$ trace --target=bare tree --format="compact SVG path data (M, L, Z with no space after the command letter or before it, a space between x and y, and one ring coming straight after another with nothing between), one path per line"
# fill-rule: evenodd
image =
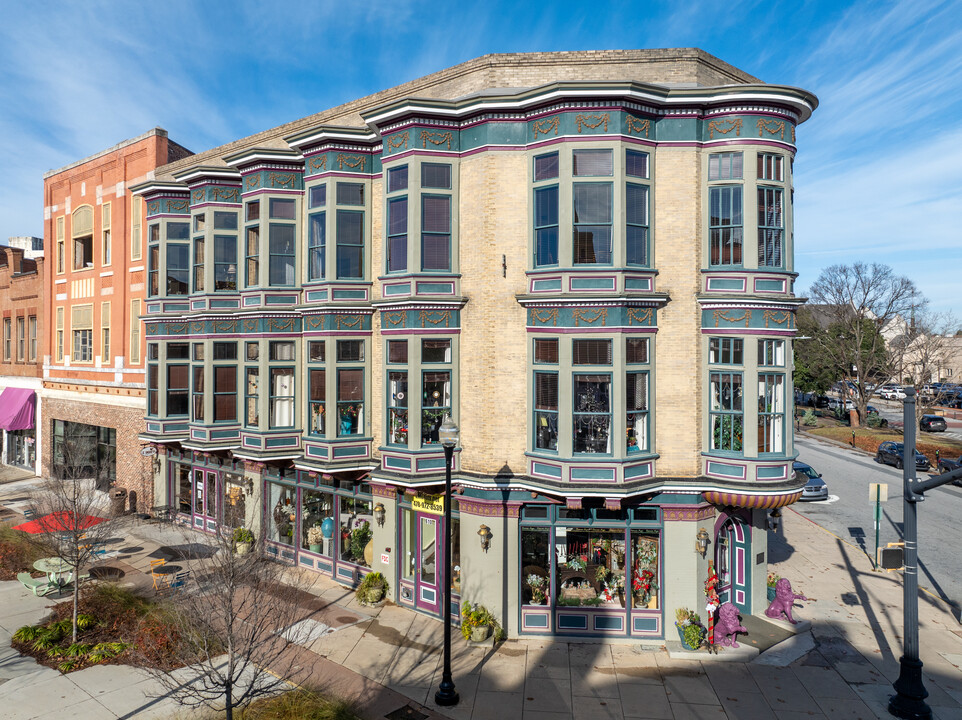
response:
M889 343L889 356L892 369L902 383L913 385L921 402L916 403L916 420L944 397L945 393L940 389L929 392L924 391L927 384L940 380L940 370L946 366L954 349L954 333L958 327L957 319L949 312L934 312L924 308L917 311L904 326L904 332Z
M232 720L234 707L243 707L260 697L275 693L286 685L286 679L294 676L296 657L292 646L325 628L310 621L317 611L310 608L312 597L303 591L300 571L265 557L261 553L237 554L230 536L215 538L216 552L194 565L191 578L184 588L172 591L169 609L172 631L178 634L171 659L174 665L191 665L199 670L197 679L189 681L159 669L151 671L175 700L184 706L220 708L223 704L228 720Z
M98 490L97 463L88 462L96 453L96 442L88 437L74 437L68 434L59 443L51 477L45 480L31 500L31 508L42 533L34 536L37 543L52 551L73 573L73 619L72 642L77 643L77 623L80 589L85 577L81 571L91 564L104 549L107 540L115 530L115 520L109 515L109 500L106 494Z
M868 380L887 379L891 370L885 344L885 330L898 318L908 317L924 308L926 302L912 281L896 274L887 265L856 263L852 265L834 265L824 269L809 290L810 300L817 305L825 332L818 333L810 342L818 344L818 351L835 366L843 369L845 380L854 375L860 391L853 400L861 417L866 417L866 408L873 394L865 385ZM852 416L853 425L858 425L858 417Z

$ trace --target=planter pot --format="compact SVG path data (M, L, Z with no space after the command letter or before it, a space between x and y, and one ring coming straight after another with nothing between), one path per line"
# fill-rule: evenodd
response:
M776 598L776 589L768 586L767 591L767 598L768 602L773 602Z
M321 544L317 543L312 543L308 545L311 552L317 553L321 553Z
M237 542L234 546L236 555L245 555L249 553L251 549L252 544L248 542Z
M690 646L686 640L684 631L684 627L676 624L676 628L678 632L682 646L687 650L695 651L699 649L698 647L694 647Z
M485 625L478 627L472 629L470 641L479 643L483 642L487 639L490 632L490 627Z

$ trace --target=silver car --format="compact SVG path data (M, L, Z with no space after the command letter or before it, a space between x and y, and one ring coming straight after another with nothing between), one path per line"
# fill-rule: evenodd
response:
M800 474L807 478L807 483L802 491L800 501L819 501L828 499L828 493L827 486L822 479L823 476L806 463L795 461L793 464L793 468L796 474Z

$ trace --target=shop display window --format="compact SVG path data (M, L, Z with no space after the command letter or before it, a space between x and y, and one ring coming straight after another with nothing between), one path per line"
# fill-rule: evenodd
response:
M522 529L521 535L522 603L526 605L543 605L550 604L550 555L549 528L538 528L536 529Z
M175 488L177 495L177 508L180 513L190 514L192 507L192 494L191 469L189 465L179 463L174 466L175 480Z
M291 546L293 542L296 514L295 495L296 489L274 483L268 483L268 507L272 508L267 528L267 539Z
M301 549L320 554L331 558L334 532L334 508L333 497L330 493L304 489L301 493Z
M555 552L557 559L555 582L556 604L562 606L625 607L625 580L626 564L625 531L621 529L598 529L592 528L578 529L555 527Z
M242 475L234 473L224 473L222 477L224 496L224 525L233 528L246 527L246 497L244 487L244 479Z
M660 541L659 530L632 530L631 535L631 585L632 607L636 609L644 608L655 609L659 608L660 568Z
M365 567L370 567L373 559L373 524L372 505L371 501L357 498L340 497L340 560Z

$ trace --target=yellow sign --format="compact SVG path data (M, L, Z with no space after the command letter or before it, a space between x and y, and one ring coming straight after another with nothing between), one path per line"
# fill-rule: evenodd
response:
M429 495L423 494L415 496L412 500L412 509L416 511L438 515L444 515L444 498L443 494Z
M884 502L888 500L888 483L869 483L869 489L870 501L875 502L875 501Z

